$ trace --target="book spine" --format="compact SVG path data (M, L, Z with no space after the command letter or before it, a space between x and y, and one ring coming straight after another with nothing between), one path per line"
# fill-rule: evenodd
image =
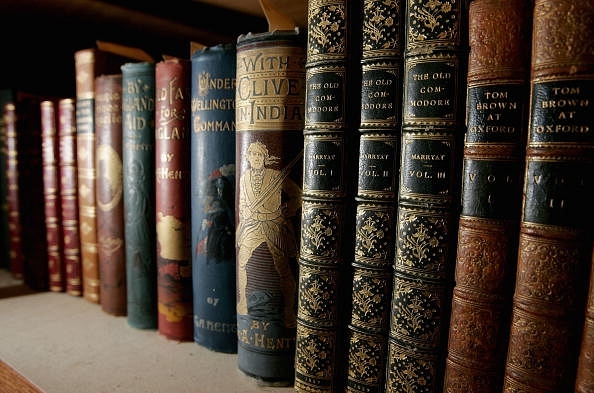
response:
M356 129L359 125L360 101L349 97L360 97L360 86L357 82L361 76L360 68L352 65L360 60L356 37L359 33L353 24L358 18L358 3L341 0L312 0L307 3L308 25L308 41L306 57L306 117L303 131L304 149L303 207L301 220L299 266L299 290L297 330L295 387L298 392L332 392L338 385L344 371L343 353L345 341L342 328L350 319L350 289L352 282L347 277L354 251L353 241L355 224L353 206L357 177L350 174L357 171L358 154Z
M403 391L403 384L413 391L438 392L442 387L451 299L450 295L455 261L461 165L464 130L464 94L466 13L464 2L455 0L436 3L412 0L406 2L401 150L400 155L400 179L398 200L397 231L386 382L386 392L393 393Z
M17 142L16 109L14 102L10 102L5 105L3 112L3 117L6 129L6 138L7 160L6 166L8 215L9 223L9 238L10 254L9 269L14 278L23 279L24 257L22 251L22 246L21 237L22 237L18 191L18 157Z
M192 216L192 252L193 284L194 342L217 352L237 353L235 222L235 168L235 140L236 48L234 44L221 44L196 51L192 57L191 85L192 105L191 169L193 175L191 184Z
M535 0L533 11L533 30L531 60L529 119L515 289L513 299L510 334L502 392L558 392L573 391L585 308L592 254L592 232L594 185L592 174L594 170L594 118L592 114L594 99L594 54L590 37L594 34L594 4L590 2Z
M7 168L8 155L7 146L6 125L4 119L4 115L5 105L13 101L13 97L15 92L13 89L7 88L5 89L0 89L0 268L10 270L10 243L9 214L8 189L8 177Z
M95 191L95 137L94 110L95 52L91 49L83 49L75 53L76 99L76 111L77 149L78 201L82 266L83 290L83 297L92 303L99 303L100 292L99 271L97 248Z
M43 187L46 236L48 256L47 255L49 280L48 286L50 291L61 292L65 291L65 270L62 251L63 247L61 233L61 212L58 163L59 157L55 101L47 100L40 103L40 114L42 143Z
M18 154L18 191L21 226L21 241L24 259L23 275L24 283L32 289L40 291L48 290L49 286L48 259L46 236L45 218L41 124L40 104L42 100L39 96L26 94L21 98L17 98L16 103L17 144Z
M82 296L83 291L82 282L82 272L79 229L78 196L78 181L76 157L76 132L75 99L67 98L59 100L58 107L59 163L61 212L61 236L63 240L63 257L65 268L65 292L74 296Z
M279 31L241 35L237 40L236 91L236 144L237 182L236 211L238 368L243 372L266 383L291 384L294 378L295 331L297 287L297 256L299 248L298 230L301 205L302 163L305 81L305 35L296 28L294 31Z
M126 260L124 234L122 155L122 74L111 74L98 76L95 81L95 115L96 199L96 212L98 259L100 274L100 304L103 311L111 315L122 316L127 314Z
M192 264L190 252L191 243L190 232L190 180L190 62L185 59L172 58L155 64L155 90L156 94L155 111L155 167L156 244L158 321L158 332L168 338L183 341L191 341L193 337L192 292Z
M403 3L399 1L363 0L361 55L362 75L361 81L359 161L357 194L356 198L355 249L352 267L353 274L351 316L348 326L348 354L345 391L356 393L384 392L385 386L385 371L392 285L392 277L396 231L396 204L399 154L402 89Z
M517 253L519 223L521 207L527 121L532 15L531 1L503 0L473 0L469 7L469 38L470 50L467 77L467 130L464 144L461 200L462 208L459 224L455 277L456 284L453 291L444 387L449 392L495 393L501 391L504 364L507 347Z
M586 393L594 391L594 261L591 266L589 288L587 300L587 305L585 311L585 317L579 354L577 370L575 381L575 393Z
M123 93L122 111L123 131L123 189L124 205L127 291L127 320L131 326L142 329L158 329L157 292L156 240L155 171L155 64L146 62L130 62L121 65Z

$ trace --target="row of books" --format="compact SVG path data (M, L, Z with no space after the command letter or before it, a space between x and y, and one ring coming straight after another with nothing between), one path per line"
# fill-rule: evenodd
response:
M593 102L594 52L588 38L594 25L594 5L552 0L490 0L413 2L365 0L360 2L310 0L306 32L282 20L271 32L241 35L235 43L197 49L187 59L169 58L157 63L137 51L123 53L119 47L85 49L75 53L77 90L75 98L10 97L14 104L5 105L6 172L8 213L12 270L34 288L68 292L99 304L109 314L126 315L132 327L156 329L173 340L193 340L216 351L237 353L239 370L267 382L292 384L298 392L588 392L594 390L594 309L592 209L594 154L590 108Z

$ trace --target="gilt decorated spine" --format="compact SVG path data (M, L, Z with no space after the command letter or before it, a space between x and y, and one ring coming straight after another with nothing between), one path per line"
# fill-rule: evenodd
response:
M464 130L465 69L465 2L456 0L433 2L406 0L403 87L402 128L400 158L400 179L398 200L397 231L386 376L386 392L393 393L404 391L440 392L442 388L453 278L459 210L460 179Z
M577 370L575 381L575 393L588 393L594 391L594 263L592 263L590 274L590 278L589 289L585 311L585 316L580 347Z
M93 48L79 50L75 54L76 98L77 159L78 191L78 201L83 283L83 297L92 303L99 303L100 290L99 275L99 268L97 252L96 215L95 196L95 161L94 88L95 78L99 68L96 62L96 56L99 56Z
M158 329L158 323L156 245L155 166L155 64L150 62L129 62L121 65L122 81L123 164L123 185L126 261L127 297L127 319L130 326L141 329Z
M100 273L100 304L103 311L111 315L122 316L126 315L127 310L126 261L124 231L122 158L122 74L110 74L97 77L95 83L95 111L96 203L97 245L99 269Z
M308 19L308 39L306 57L306 117L303 131L304 152L303 204L300 237L299 276L295 387L298 392L333 392L343 379L345 349L343 327L350 319L350 288L353 282L348 276L354 252L354 196L356 189L358 163L357 132L361 108L359 99L350 99L360 96L360 50L357 37L360 33L354 24L359 18L359 3L342 0L310 0L307 5Z
M236 88L236 225L237 291L238 367L242 372L266 383L293 384L294 370L297 282L297 256L299 248L299 220L301 213L301 190L303 167L303 136L305 81L305 35L299 29L243 34L237 39Z
M192 176L192 245L194 312L194 339L197 344L218 352L237 353L235 221L235 138L236 44L221 44L199 50L192 55L192 138L191 160Z
M594 33L594 3L552 0L535 0L533 11L533 18L528 131L515 286L513 297L509 343L502 391L506 393L525 392L572 392L574 387L592 256L592 232L594 188L594 118L592 112L594 101L594 46L591 38Z
M156 251L157 272L158 332L167 338L179 341L191 341L193 336L192 299L192 270L190 250L191 245L190 232L190 136L190 63L187 59L171 58L157 63L155 67L155 90L156 94L155 107L155 192L157 252Z
M65 291L65 268L63 260L63 245L61 233L61 214L59 172L58 162L59 158L59 150L56 115L57 117L56 102L49 100L40 102L40 110L42 145L43 188L47 251L49 286L49 291L60 292Z
M13 99L5 104L3 111L3 119L6 130L6 139L7 159L6 166L7 188L8 220L8 229L10 254L9 269L13 277L19 279L23 279L24 260L21 237L22 237L18 191L18 159L16 114L16 107Z
M361 106L358 183L356 199L355 250L352 265L353 274L351 315L347 333L346 391L356 393L384 392L385 386L385 374L396 229L396 198L398 190L398 163L402 92L402 37L403 5L401 1L367 0L363 2Z
M61 213L61 236L63 240L63 258L65 269L65 292L74 296L82 296L83 291L82 282L82 272L79 229L78 200L78 183L76 157L76 135L75 100L71 98L65 98L58 101L58 124L59 146L59 166Z

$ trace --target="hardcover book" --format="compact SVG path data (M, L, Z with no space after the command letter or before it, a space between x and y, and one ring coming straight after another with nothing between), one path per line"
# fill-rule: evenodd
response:
M244 373L265 383L292 384L294 376L295 332L296 320L298 232L301 205L302 163L305 80L305 34L296 29L242 35L237 39L236 92L236 158L237 174L236 187L237 313L238 347L237 354L238 368Z
M7 88L5 89L0 89L0 268L10 270L10 234L9 223L8 182L7 162L9 158L8 156L7 143L6 128L4 120L4 108L7 103L13 102L14 89Z
M78 200L81 250L83 274L83 297L93 303L99 303L100 292L99 267L97 256L97 249L95 185L96 176L95 167L94 84L96 77L103 74L117 74L121 72L120 66L131 59L147 60L151 57L136 48L131 48L98 41L97 47L80 49L74 53L76 86L77 171L78 179Z
M594 33L594 4L590 2L535 0L533 11L533 28L531 60L529 120L515 288L513 298L510 333L502 392L573 392L583 326L592 258L592 232L594 185L592 174L594 170L594 143L592 110L594 101L594 52L591 38Z
M459 221L457 253L445 375L444 389L452 393L495 393L501 391L511 309L511 302L516 268L518 233L521 207L527 121L532 9L530 0L473 0L469 7L469 61L467 75L467 127L463 150L462 209Z
M158 323L158 332L168 338L180 341L192 341L194 328L192 309L192 263L190 251L191 244L190 233L191 229L190 220L190 121L191 117L190 108L190 63L188 59L170 58L157 63L155 67L155 90L156 94L155 109L155 167L156 240Z
M9 243L9 269L13 277L19 279L23 278L24 259L21 240L22 236L19 202L18 187L18 163L17 132L16 109L14 98L4 105L3 112L3 120L6 133L6 147L7 155L6 168L7 190L8 229Z
M585 319L583 327L582 336L579 353L577 372L575 380L575 393L588 393L594 391L594 262L591 267L589 289L585 314Z
M60 184L61 218L61 236L63 240L63 261L65 269L65 292L74 296L82 296L83 291L82 284L82 273L78 211L78 183L76 157L76 135L75 100L70 98L59 99L58 106L59 169Z
M346 360L345 341L346 326L351 318L350 295L353 283L349 273L354 255L354 230L355 226L354 201L357 185L358 159L358 128L361 110L360 95L361 81L359 30L356 24L360 17L357 2L342 0L308 0L308 39L306 57L306 114L303 132L304 145L303 200L300 234L297 329L295 387L298 392L331 392L342 383Z
M23 256L23 268L22 273L25 284L33 290L44 291L49 289L48 249L46 238L42 145L40 103L48 98L35 94L24 93L17 96L14 103L16 124L14 129L16 134L18 183L18 203L21 234L21 244Z
M463 138L465 133L464 116L465 112L466 38L467 31L465 1L428 2L415 0L406 0L402 116L396 248L386 374L386 392L393 393L405 390L431 392L440 392L443 387L443 378L457 240Z
M127 314L126 258L125 248L124 229L122 142L122 74L104 74L95 79L95 113L96 201L97 246L100 283L100 304L103 311L109 314L117 316L123 316Z
M236 44L220 44L201 49L193 53L191 74L192 114L191 161L192 243L194 342L217 352L237 353L237 345L235 223L235 158L235 145L236 131L235 120L236 70Z
M125 230L127 297L127 320L131 326L141 329L158 329L156 242L155 170L155 64L151 62L127 62L121 66L122 80L123 164L123 195Z
M356 199L355 248L352 269L351 315L347 332L347 350L345 391L362 393L383 392L385 384L385 370L392 287L392 277L396 231L396 207L398 162L402 91L403 4L399 1L365 0L363 4L362 29L360 125L358 183Z
M56 119L57 113L54 101L48 100L40 102L40 120L41 124L43 189L46 234L49 283L49 291L60 292L65 291L65 268L63 260L63 248L61 232L61 212L59 174L59 144Z

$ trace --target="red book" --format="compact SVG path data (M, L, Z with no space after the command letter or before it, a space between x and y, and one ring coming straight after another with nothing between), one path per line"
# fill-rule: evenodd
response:
M194 332L193 315L192 268L190 252L191 245L190 232L190 106L190 62L184 59L171 58L156 64L155 72L156 110L155 116L156 122L155 157L161 157L156 163L156 213L157 267L158 332L168 338L183 341L192 341ZM180 176L170 176L173 172Z
M58 158L58 142L55 101L47 100L40 103L42 148L43 188L45 215L46 236L47 242L49 285L49 290L56 292L61 292L65 290L65 272L62 254L61 217Z
M60 190L61 212L61 235L63 242L63 261L65 269L65 292L75 296L82 296L82 274L80 246L78 204L76 154L76 133L75 100L71 98L66 98L59 101L58 112L59 157Z

